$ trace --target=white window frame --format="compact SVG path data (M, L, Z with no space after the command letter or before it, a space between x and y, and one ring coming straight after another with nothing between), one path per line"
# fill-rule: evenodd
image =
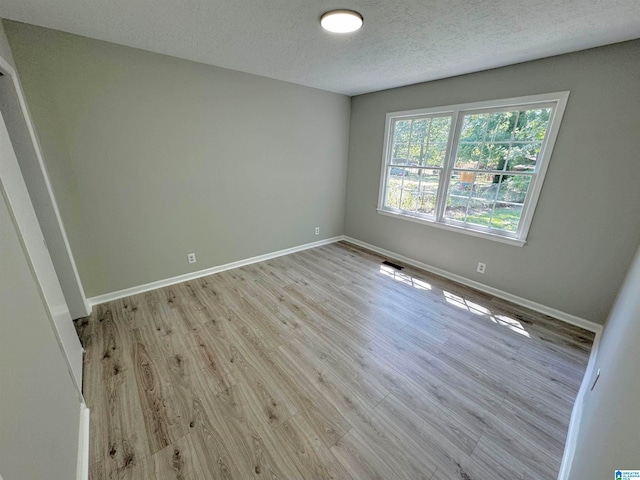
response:
M570 91L552 93L428 108L386 113L385 133L377 212L383 215L445 229L517 246L525 245L526 241L557 137ZM534 171L531 175L531 182L524 203L521 218L516 232L506 232L486 227L467 224L444 217L447 196L464 115L471 113L482 113L492 109L501 110L506 108L552 107L547 133L541 147ZM451 124L436 202L436 212L434 216L429 216L385 206L387 171L391 163L392 136L393 132L392 126L396 120L417 117L451 115Z

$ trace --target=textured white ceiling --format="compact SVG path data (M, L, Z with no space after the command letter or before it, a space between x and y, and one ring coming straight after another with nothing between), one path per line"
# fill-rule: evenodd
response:
M358 94L467 73L640 37L640 0L254 0L0 0L0 17L47 27L138 48L350 95ZM325 33L318 24L320 15L331 8L348 8L362 12L365 26L356 34L342 35Z

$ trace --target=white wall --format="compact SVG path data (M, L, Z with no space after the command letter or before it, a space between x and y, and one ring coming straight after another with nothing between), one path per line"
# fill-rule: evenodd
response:
M609 46L447 79L358 96L352 99L345 233L352 237L512 294L600 324L604 323L640 239L640 223L637 219L640 202L640 165L638 159L638 133L640 129L638 82L640 75L640 40ZM381 215L376 212L381 168L386 113L396 111L562 91L567 90L570 95L526 245L522 248ZM484 275L475 272L478 261L488 264Z
M601 375L592 392L589 388L583 399L578 398L577 403L582 402L582 412L570 427L577 430L577 441L574 457L569 459L568 480L601 479L614 478L613 471L619 469L640 470L640 322L640 252L639 248L604 330L595 363L594 374L600 369Z

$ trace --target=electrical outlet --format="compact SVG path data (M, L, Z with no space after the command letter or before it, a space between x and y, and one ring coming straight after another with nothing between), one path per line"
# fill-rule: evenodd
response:
M477 272L483 274L485 273L486 265L487 264L479 262L477 268Z
M188 255L188 263L191 264L196 263L196 255L195 253L191 253L189 254Z
M320 234L320 230L319 227L315 227L315 235L319 235Z

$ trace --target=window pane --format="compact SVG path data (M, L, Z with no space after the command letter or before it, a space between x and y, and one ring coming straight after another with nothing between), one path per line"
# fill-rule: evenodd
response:
M401 194L400 209L411 212L415 212L417 207L419 194L419 179L418 172L411 169L405 169L405 178L402 192Z
M501 185L496 199L499 201L509 202L523 204L526 198L526 195L530 184L531 176L519 175L507 176L495 176L498 177L495 181Z
M478 168L482 155L482 143L468 143L466 144L460 144L458 148L457 159L456 157L455 168Z
M421 164L421 160L424 154L424 143L420 143L414 144L413 142L410 146L409 155L409 159L408 164L417 166Z
M423 158L424 160L422 164L423 165L435 167L439 167L443 166L445 158L446 150L446 143L430 143L425 154Z
M455 168L471 168L492 170L526 171L535 172L536 165L547 128L551 109L519 110L481 114L468 114L464 116L460 140L456 153Z
M497 189L497 185L494 181L495 175L491 174L467 172L462 171L460 175L462 181L469 180L473 181L473 186L471 194L472 198L485 200L489 201L493 201Z
M460 143L471 142L483 142L485 137L486 129L488 127L487 123L489 118L489 114L469 114L464 116L460 138Z
M503 170L507 162L507 156L509 153L509 143L489 143L484 145L482 152L482 159L478 167L480 169L499 170Z
M446 218L462 221L465 220L468 206L475 180L475 173L469 172L454 172L450 181L445 214Z
M451 116L444 117L432 117L398 120L393 123L392 144L390 164L398 165L443 167L451 123Z
M434 215L436 205L438 188L440 179L440 170L433 170L423 169L420 181L419 198L417 204L417 212L423 214L430 215Z
M391 156L391 164L408 164L408 143L397 143L393 145Z
M514 133L514 140L518 141L525 140L535 140L540 142L544 139L547 129L551 112L551 108L547 108L541 109L520 111L516 129Z
M522 205L514 205L497 202L491 220L491 227L497 229L510 232L516 232L519 224L522 212Z
M489 121L487 136L486 140L491 142L502 141L510 141L516 120L517 112L498 112L490 114Z
M386 206L403 210L409 212L431 215L435 212L435 207L440 177L440 170L436 170L419 168L409 168L391 167L389 170L389 176L387 181Z
M408 144L410 137L411 120L397 120L394 124L393 144Z
M421 118L423 119L419 119L413 120L413 124L411 130L411 144L420 146L423 142L424 143L428 134L429 126L429 119Z
M400 208L400 200L403 182L404 180L405 168L393 167L389 169L389 174L387 178L385 202L385 206L396 208Z
M513 145L509 153L508 170L513 171L528 171L533 172L535 168L541 148L541 142L532 142L530 143L517 143Z
M531 181L531 176L525 175L503 175L485 174L469 171L454 171L450 182L445 213L445 218L464 222L468 224L482 226L509 232L516 232L517 230L527 192Z
M489 226L492 208L493 203L478 199L471 199L469 203L469 207L467 214L466 222L469 223L482 226Z
M429 141L433 143L441 143L446 145L448 140L451 123L451 117L448 116L444 117L437 117L431 118L431 128L429 137Z

